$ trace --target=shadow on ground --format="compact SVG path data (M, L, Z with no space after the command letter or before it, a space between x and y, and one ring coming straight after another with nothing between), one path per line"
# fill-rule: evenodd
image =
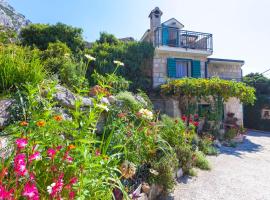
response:
M251 131L249 131L247 136L244 140L243 143L239 144L234 148L235 147L228 147L222 146L220 149L220 153L222 154L233 155L241 158L241 155L244 153L252 153L261 151L263 147L259 144L257 144L253 142L248 138L253 137L270 137L270 132Z

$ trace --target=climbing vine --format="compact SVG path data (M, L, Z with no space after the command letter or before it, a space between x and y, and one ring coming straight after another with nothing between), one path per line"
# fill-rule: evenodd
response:
M216 121L221 121L222 117L221 107L222 103L226 102L229 98L234 97L240 100L241 103L246 104L251 104L253 105L256 99L255 94L255 88L248 86L244 83L234 81L224 80L217 78L206 79L200 78L197 79L193 78L182 78L184 79L172 80L167 83L161 86L161 91L163 94L179 99L177 100L185 99L186 103L186 110L189 117L190 111L189 107L193 104L203 99L205 101L211 101L216 108L215 112L217 116L216 117Z

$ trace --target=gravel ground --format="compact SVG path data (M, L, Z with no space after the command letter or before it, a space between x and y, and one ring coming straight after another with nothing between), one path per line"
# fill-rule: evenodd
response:
M222 147L220 156L214 157L208 157L212 167L212 171L198 171L198 177L192 178L184 177L176 187L173 196L173 200L270 200L270 133L250 131L243 144L241 144L236 148Z

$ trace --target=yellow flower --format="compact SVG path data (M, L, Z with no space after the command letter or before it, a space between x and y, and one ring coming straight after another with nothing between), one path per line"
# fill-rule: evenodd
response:
M77 148L74 146L76 145L71 144L68 146L68 148L69 150Z
M28 122L24 121L22 121L21 123L20 121L20 126L28 126Z
M41 120L37 122L36 125L40 127L44 127L46 123L45 121Z
M54 115L54 119L57 121L62 121L63 119L63 117L59 115L55 116Z

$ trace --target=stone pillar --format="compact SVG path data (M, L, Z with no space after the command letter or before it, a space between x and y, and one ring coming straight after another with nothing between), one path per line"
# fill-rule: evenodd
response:
M235 98L229 98L229 100L225 103L224 108L225 116L226 118L227 113L234 113L236 118L238 119L237 124L241 126L242 124L243 126L243 106L240 101L239 99Z

